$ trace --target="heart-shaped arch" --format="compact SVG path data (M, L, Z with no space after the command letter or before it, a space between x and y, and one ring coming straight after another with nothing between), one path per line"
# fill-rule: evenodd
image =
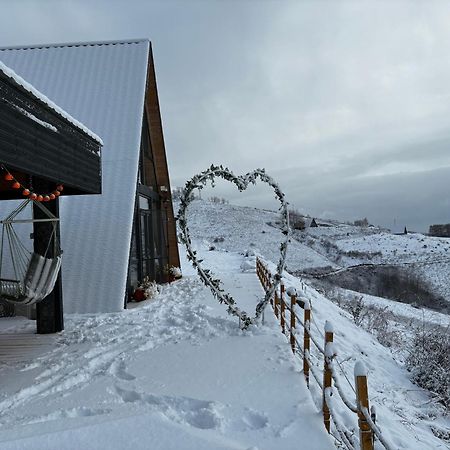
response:
M256 322L263 312L279 284L285 267L287 247L289 240L289 227L288 204L283 193L276 182L262 169L257 169L242 176L236 176L227 168L212 165L208 169L195 176L187 182L181 196L178 217L178 222L180 229L180 239L186 246L188 258L196 269L200 278L211 290L213 295L222 303L227 304L229 313L240 318L242 330L246 328L251 324ZM221 287L221 281L213 275L209 269L202 268L201 263L197 258L196 251L192 249L186 214L187 209L193 197L192 193L194 189L203 189L208 181L213 182L218 177L235 184L240 192L244 191L250 184L255 184L258 179L272 187L276 198L280 203L280 210L283 221L282 226L282 232L285 237L280 244L280 256L271 289L267 291L265 297L257 304L254 317L252 317L238 307L234 298Z

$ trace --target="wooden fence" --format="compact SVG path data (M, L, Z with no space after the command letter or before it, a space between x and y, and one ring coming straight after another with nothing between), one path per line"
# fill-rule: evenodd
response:
M343 381L340 377L336 366L340 365L335 348L333 344L334 336L333 326L330 321L326 321L322 338L325 338L322 345L311 331L312 313L310 302L306 299L298 297L294 292L287 293L282 280L279 290L275 291L274 297L270 301L276 317L280 321L281 331L288 338L293 354L303 359L303 373L308 387L313 379L322 390L322 410L324 424L327 431L331 433L331 422L339 436L334 435L350 450L373 450L376 437L386 450L394 450L392 444L388 442L377 425L374 408L370 409L367 382L367 372L362 362L356 362L354 373L354 386L347 380L355 394L355 403L348 399L342 388ZM340 422L336 404L337 396L341 399L346 408L357 416L360 439L356 440L352 433ZM256 268L256 273L266 293L272 287L273 277L267 266L261 259L257 257ZM311 344L316 348L323 359L323 373L317 372L317 366L312 363L311 356ZM303 328L303 340L299 343L299 335L296 331Z

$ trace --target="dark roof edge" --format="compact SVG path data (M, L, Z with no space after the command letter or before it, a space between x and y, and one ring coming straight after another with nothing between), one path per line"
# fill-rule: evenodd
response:
M114 40L97 41L81 42L61 43L41 44L10 46L1 46L0 51L9 50L20 50L37 49L52 48L75 47L81 47L109 45L132 44L137 44L143 42L150 42L150 38L135 38L137 39Z

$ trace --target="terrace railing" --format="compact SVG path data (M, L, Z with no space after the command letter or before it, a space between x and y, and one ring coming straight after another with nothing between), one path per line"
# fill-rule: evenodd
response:
M375 438L379 440L386 450L396 449L385 437L376 423L375 407L370 408L367 381L367 370L362 362L356 362L354 369L354 386L346 375L339 360L334 343L334 330L330 321L326 321L323 334L317 329L323 340L323 344L319 342L317 335L311 332L312 314L311 304L308 299L297 296L296 291L286 290L282 279L279 291L276 291L270 302L276 317L280 323L281 330L288 340L294 355L302 360L303 366L303 372L307 386L310 388L310 382L315 381L322 391L322 410L324 425L327 431L350 450L373 450ZM257 257L256 266L256 272L263 288L266 292L271 288L274 278L267 266L261 259ZM354 433L346 428L339 418L338 409L344 407L356 416L359 430L359 439L355 439ZM322 374L318 369L318 365L313 363L311 356L311 343L322 359ZM345 381L349 384L355 395L354 401L348 398L343 389ZM300 333L296 331L303 328L303 341L299 340ZM341 378L337 368L339 366L346 380Z

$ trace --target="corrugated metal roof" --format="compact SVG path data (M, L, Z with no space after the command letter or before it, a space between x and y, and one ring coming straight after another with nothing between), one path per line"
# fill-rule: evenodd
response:
M63 273L64 305L66 311L79 313L117 311L123 308L133 216L148 59L150 45L148 40L136 40L124 42L60 44L0 50L0 58L17 73L73 116L79 119L103 139L102 161L103 195L97 195L61 198L61 222L62 244L64 251Z

